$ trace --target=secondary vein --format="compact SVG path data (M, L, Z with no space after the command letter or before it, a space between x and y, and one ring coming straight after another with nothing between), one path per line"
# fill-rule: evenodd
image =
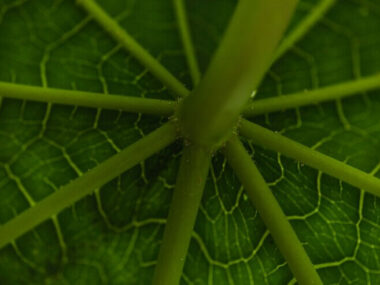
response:
M156 59L129 34L97 4L92 0L77 0L77 3L82 6L95 21L101 26L121 45L127 50L169 89L174 92L177 96L184 97L189 93L189 90L176 78Z
M380 88L380 74L375 74L375 75L364 77L360 79L346 82L309 91L304 91L292 94L257 100L254 101L247 106L243 113L245 117L249 117L293 108L325 102L359 94L363 92Z
M39 87L10 83L0 82L0 96L4 97L27 100L51 103L80 106L95 108L100 108L117 110L163 116L169 116L173 113L176 106L176 102L172 101L125 96L123 95L115 95L89 92Z
M20 214L8 222L0 226L0 249L15 239L37 226L44 221L81 199L124 172L175 141L177 135L176 131L176 127L174 123L169 122L163 126L123 150L76 179L64 186L60 189Z
M354 186L364 190L376 196L380 197L380 179L373 176L336 159L309 148L299 143L258 125L242 119L241 122L240 134L252 140L252 142L266 148L283 154L284 155L297 160L303 163Z

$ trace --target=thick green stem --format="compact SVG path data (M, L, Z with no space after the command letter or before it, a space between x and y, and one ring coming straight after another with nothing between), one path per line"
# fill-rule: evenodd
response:
M180 166L173 198L167 222L155 272L153 282L154 285L178 285L180 280L197 214L208 173L211 156L210 149L194 145L185 147Z
M259 213L270 232L279 249L284 256L289 266L300 285L309 285L313 284L318 285L322 284L320 278L297 236L282 210L280 206L244 147L236 137L232 137L227 144L225 152L228 160L245 189L251 201Z
M98 24L104 28L114 39L126 49L169 89L174 92L178 96L186 96L189 92L181 82L177 79L151 55L113 19L97 4L92 0L77 0L77 3L83 7L88 13L92 17L96 20Z
M224 37L204 77L193 93L185 99L179 111L179 115L183 128L184 135L197 144L206 145L218 145L230 135L240 113L246 104L251 94L255 90L269 66L273 57L273 53L285 30L298 0L240 0Z
M258 100L254 101L247 106L243 113L245 117L249 117L298 107L339 99L375 89L380 88L380 73L372 76L366 77L356 80L325 87L319 89L281 96Z
M194 47L192 40L186 12L184 0L173 0L176 13L177 17L178 24L182 41L186 56L193 84L195 87L199 82L201 77L201 73L199 68L197 59Z
M266 148L283 154L284 155L297 160L303 163L319 170L334 177L366 191L376 196L380 197L380 179L372 176L371 175L342 162L307 147L301 144L274 132L243 119L241 122L240 134L252 140L252 142Z
M175 140L177 135L175 124L170 122L125 149L97 166L44 199L0 227L0 248L22 235L52 216L55 215L65 208L73 204L85 196L90 194L95 190L158 151L169 145Z
M141 113L164 116L169 116L173 113L176 106L176 102L163 100L123 96L124 95L115 95L78 91L58 89L37 87L23 85L10 83L0 82L0 96L4 97L27 100L70 105L74 105L88 107L119 110L130 112Z

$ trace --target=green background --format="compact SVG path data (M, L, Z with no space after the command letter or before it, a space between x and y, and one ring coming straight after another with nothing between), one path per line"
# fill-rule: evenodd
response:
M0 251L0 284L150 284L172 193L182 147L179 141L101 188L98 198L90 195L58 215L58 224L47 221ZM0 0L0 80L29 85L82 90L142 97L172 99L172 94L96 24L72 0ZM3 98L0 111L0 223L4 223L30 206L31 201L38 201L161 125L167 118L85 108L31 102ZM371 195L285 157L258 147L247 141L246 145L300 238L325 284L380 284L380 212L378 199ZM183 274L181 284L286 284L294 281L292 274L265 227L222 155L218 153L214 158ZM380 0L338 0L336 4L318 24L282 58L275 63L260 86L256 99L274 96L309 90L374 74L380 71ZM380 149L380 93L374 90L352 98L256 117L254 121L331 156L379 177ZM140 43L190 89L191 83L171 0L105 0L97 2L111 15ZM188 0L186 4L195 47L202 71L206 69L236 4L233 0ZM299 6L290 29L311 12L319 1L303 0Z

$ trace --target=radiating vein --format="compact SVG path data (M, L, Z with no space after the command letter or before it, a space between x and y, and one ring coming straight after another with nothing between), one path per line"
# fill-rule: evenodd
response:
M292 108L315 104L328 101L335 100L354 95L364 92L380 88L380 73L372 76L364 77L360 79L346 82L309 91L304 91L292 94L263 99L254 101L248 105L244 111L244 116L248 117L258 115L260 115L272 112L281 111Z
M180 32L181 37L185 52L193 84L195 87L199 82L201 77L201 73L199 67L198 62L193 43L192 39L185 6L184 0L173 0L176 13L177 16L177 20Z
M47 219L58 213L67 207L73 204L82 198L90 194L95 190L145 159L172 143L176 138L176 128L175 124L170 122L128 147L71 182L25 211L0 227L0 248L1 248L35 227Z
M380 179L374 177L369 174L364 172L345 163L337 160L312 149L272 131L250 122L244 119L241 122L240 134L252 140L252 142L266 148L280 153L303 163L354 186L364 190L376 196L380 197Z
M321 280L301 243L274 196L264 180L262 176L242 144L235 136L228 141L226 148L225 153L229 162L245 189L251 201L259 213L265 224L269 230L278 247L288 263L299 284L322 284Z
M30 86L10 83L0 82L0 96L11 98L28 100L51 103L82 106L87 107L120 110L130 112L150 114L154 115L169 116L173 113L177 102L172 101L153 99L142 98L119 95L104 94L98 93L48 88Z
M321 0L319 4L317 4L307 16L302 20L300 24L293 29L283 40L276 51L273 61L275 61L279 58L285 53L309 31L326 13L336 2L338 0Z
M180 279L187 254L196 218L200 204L209 169L211 157L211 153L210 149L194 145L185 146L177 178L176 185L173 196L162 243L153 279L153 285L176 285L180 283Z
M78 4L82 6L95 21L101 26L121 45L127 50L169 89L174 92L178 96L183 97L187 95L189 92L181 82L176 78L156 59L130 35L113 19L97 4L92 0L76 0Z

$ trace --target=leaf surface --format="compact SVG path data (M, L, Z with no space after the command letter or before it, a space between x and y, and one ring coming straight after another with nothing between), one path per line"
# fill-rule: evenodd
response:
M178 166L182 145L178 142L112 181L97 191L15 241L0 251L0 284L150 284L161 240ZM167 118L80 107L57 105L3 98L0 113L0 223L4 223L53 192L164 123ZM73 1L23 0L0 0L0 81L22 84L151 98L172 99L172 94L125 50L121 47ZM377 198L317 171L246 141L245 144L304 245L325 284L376 284L380 282L379 248L380 220ZM267 230L223 156L219 152L214 158L185 266L182 284L286 284L295 280ZM375 74L380 71L380 40L378 34L380 27L380 0L348 0L338 2L301 40L273 65L260 87L255 99L277 96L314 89ZM256 117L253 121L380 178L380 91L372 91L350 98ZM99 1L99 4L172 73L190 89L191 81L171 0L121 0ZM195 48L201 70L205 71L236 4L235 0L188 0L186 5ZM315 8L319 1L303 0L300 4L290 29L294 29Z

